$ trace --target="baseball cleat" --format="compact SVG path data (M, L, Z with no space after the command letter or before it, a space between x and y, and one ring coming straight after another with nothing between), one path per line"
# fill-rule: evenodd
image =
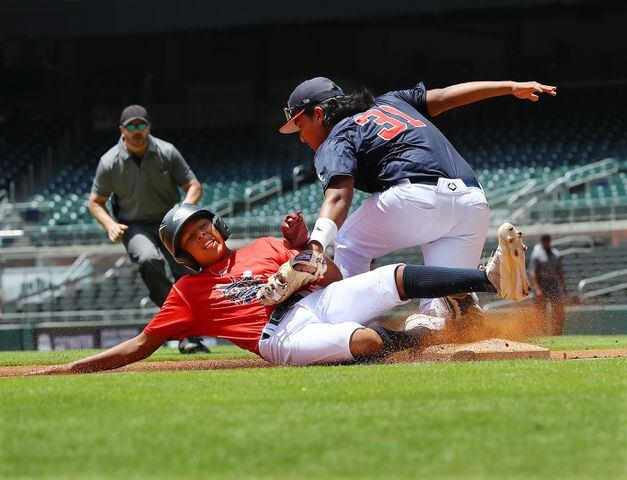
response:
M487 277L497 291L497 295L501 298L519 301L525 298L530 291L530 287L526 272L525 259L525 252L527 248L522 241L522 233L509 223L505 223L499 227L498 234L499 244L496 250L489 260L486 266L486 273Z
M179 343L179 352L182 354L211 353L209 349L202 341L202 337L191 337L185 338Z
M416 337L433 330L442 330L445 325L445 319L417 313L419 314L411 314L405 321L404 331L409 334Z
M462 327L485 321L485 315L479 303L478 296L474 293L466 293L464 294L454 295L435 299L432 306L439 316L451 321L455 324Z

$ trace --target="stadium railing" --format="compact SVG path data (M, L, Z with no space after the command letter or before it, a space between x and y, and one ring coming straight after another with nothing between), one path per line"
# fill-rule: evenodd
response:
M581 280L578 285L579 299L584 300L621 291L622 290L627 290L627 282L623 282L611 285L607 285L607 283L618 278L627 276L627 269L621 269ZM596 284L604 285L585 293L585 290Z
M263 180L245 189L244 198L246 212L249 212L253 203L260 201L274 195L278 196L282 195L283 187L281 177L277 175Z

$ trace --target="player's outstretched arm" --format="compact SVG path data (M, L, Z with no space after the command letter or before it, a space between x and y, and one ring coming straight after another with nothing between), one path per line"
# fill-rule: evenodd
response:
M64 365L57 365L33 372L32 375L70 374L89 373L118 368L139 361L148 357L162 345L167 339L163 337L148 335L142 332L134 338L126 341L105 351L89 357Z
M503 95L513 95L520 99L527 99L534 102L539 101L539 95L545 93L553 96L557 95L557 87L542 84L535 81L522 82L510 81L480 81L459 84L440 89L427 90L427 108L431 116L435 116L452 109L479 101Z

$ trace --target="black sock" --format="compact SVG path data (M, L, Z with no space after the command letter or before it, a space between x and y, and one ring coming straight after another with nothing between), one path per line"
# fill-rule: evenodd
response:
M464 269L428 266L406 265L403 274L403 287L408 298L435 298L469 292L495 292L496 290L487 278L485 271L477 269Z
M386 355L397 351L404 350L416 345L418 342L416 335L411 335L403 331L390 330L378 325L374 325L369 327L370 328L378 333L383 342L383 350L378 356Z

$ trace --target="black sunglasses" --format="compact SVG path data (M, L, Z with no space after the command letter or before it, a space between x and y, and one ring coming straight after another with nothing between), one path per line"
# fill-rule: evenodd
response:
M289 108L290 107L286 108L283 109L286 119L288 122L295 116L303 110L305 109L305 105L304 104L300 104Z
M327 100L335 98L343 97L345 94L322 98L314 102L301 103L292 107L287 107L283 109L287 121L289 122L294 116L298 115L301 111L305 110L309 110Z

